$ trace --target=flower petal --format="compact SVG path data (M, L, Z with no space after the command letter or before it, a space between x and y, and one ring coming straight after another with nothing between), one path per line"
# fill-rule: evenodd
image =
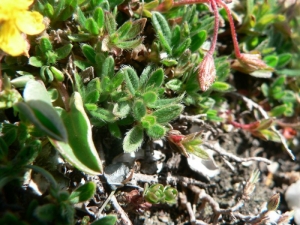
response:
M45 28L45 24L43 24L43 17L40 13L33 11L35 12L31 12L27 11L25 12L23 12L20 16L16 18L16 24L20 31L21 31L26 34L31 35L35 35L41 33Z
M24 55L28 55L28 43L27 43L25 38L17 28L13 22L8 23L8 21L0 26L0 49L1 49L8 54L12 56L18 56L24 54Z

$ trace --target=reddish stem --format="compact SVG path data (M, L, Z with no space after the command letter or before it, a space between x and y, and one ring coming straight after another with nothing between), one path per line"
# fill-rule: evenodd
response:
M227 5L221 0L216 0L219 5L223 6L223 7L225 10L227 14L229 21L231 33L234 46L234 49L236 57L239 58L241 57L241 54L239 48L236 32L234 22L232 17L231 12Z
M228 123L232 125L236 128L240 128L246 130L252 131L256 129L259 126L260 122L258 121L253 122L249 124L242 124L235 121L230 121L232 120L228 121Z
M217 6L216 1L217 0L210 0L211 6L214 13L214 18L215 16L214 23L214 29L212 42L209 50L207 53L208 54L213 55L213 54L215 50L217 41L219 26L219 15Z

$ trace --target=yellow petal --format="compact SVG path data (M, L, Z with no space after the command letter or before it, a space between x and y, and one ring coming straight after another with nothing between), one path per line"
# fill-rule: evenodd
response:
M20 31L21 31L26 34L31 35L35 35L40 33L45 29L45 25L43 23L43 17L40 13L33 11L35 12L31 12L27 11L20 14L21 15L16 18L16 24Z
M12 56L18 56L23 54L28 55L28 45L25 38L17 28L14 23L7 23L9 22L2 24L0 27L0 49L1 49L8 54Z

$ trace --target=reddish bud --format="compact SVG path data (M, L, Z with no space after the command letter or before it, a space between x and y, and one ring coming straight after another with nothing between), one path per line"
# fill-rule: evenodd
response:
M199 65L198 74L198 79L199 85L202 91L207 91L210 87L214 81L216 76L216 71L215 67L214 60L211 54L206 54L206 55L203 60Z
M235 69L242 72L247 73L251 73L255 71L262 70L273 71L273 68L269 67L261 58L261 55L259 54L248 54L242 53L238 58L238 60L234 61L234 63L230 66Z

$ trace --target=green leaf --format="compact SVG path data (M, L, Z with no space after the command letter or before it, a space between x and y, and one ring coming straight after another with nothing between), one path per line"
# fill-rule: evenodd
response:
M164 124L170 122L170 121L175 119L179 116L183 109L183 106L179 104L175 104L177 105L171 105L164 107L161 108L152 113L152 115L156 117L156 119L157 123Z
M50 41L47 37L42 37L44 38L41 38L39 45L39 47L43 54L44 54L49 51L52 51L53 49L52 45Z
M229 84L224 82L216 81L212 84L211 89L212 87L212 91L213 90L221 92L225 92L232 91L235 89Z
M143 87L144 87L149 78L151 73L154 68L154 66L152 65L148 65L143 71L140 77L140 86Z
M92 46L85 44L84 44L81 46L82 52L87 59L92 63L94 64L96 63L95 59L96 55L95 51Z
M116 32L118 37L121 39L126 40L130 40L124 37L126 36L126 35L129 31L132 26L132 21L128 20L130 21L127 21L124 23L122 25Z
M95 221L89 225L115 225L117 221L117 216L113 215L108 215L104 217L96 221Z
M264 60L268 66L272 67L276 67L278 62L278 57L274 55L270 55L265 57L264 56Z
M172 50L173 54L173 56L177 57L178 56L179 56L189 47L191 43L191 39L190 38L186 38L183 42L180 43L180 45Z
M166 85L166 87L176 92L181 90L183 84L181 80L177 79L173 79L169 81Z
M54 14L54 10L52 5L47 2L44 6L44 10L43 10L45 14L45 16L50 17L48 18L52 18Z
M84 103L95 103L99 100L100 96L100 80L99 78L95 78L89 82L86 88L84 97L83 98Z
M141 145L143 141L144 136L143 131L143 129L138 126L134 126L126 135L123 142L123 148L125 153L130 153L136 151Z
M108 126L108 128L111 134L112 135L117 138L121 138L122 136L122 134L119 127L116 123L109 123Z
M149 115L145 115L141 120L142 127L146 129L150 128L149 127L154 125L155 123L156 125L156 120L155 116Z
M49 222L53 222L55 219L57 215L57 210L58 210L56 205L52 203L48 203L50 204L45 204L37 207L34 212L35 217L39 218L37 219L45 223Z
M97 24L95 20L92 18L88 18L85 22L85 26L84 26L87 31L93 35L98 35L100 31L99 29L100 29Z
M94 12L93 15L93 17L99 29L100 29L101 31L104 26L104 13L102 8L101 7L97 7Z
M166 58L162 60L161 59L161 63L166 66L169 67L170 67L174 66L178 64L177 60L168 58Z
M146 88L148 89L149 88L157 88L161 86L163 82L164 78L164 72L162 68L159 68L159 69L152 73L146 84Z
M292 58L292 54L288 53L285 53L278 55L278 59L277 68L282 68L288 64L291 60Z
M80 7L77 7L77 17L78 23L82 26L80 27L85 27L86 17L85 17L83 12L81 11Z
M0 161L4 160L4 159L7 155L8 151L8 147L6 143L5 142L1 136L0 138Z
M71 44L67 44L61 47L56 49L55 51L57 55L57 60L60 60L66 58L70 53L72 49L73 45Z
M41 67L45 64L44 63L40 57L37 57L33 56L29 58L28 64L33 66L36 67Z
M135 71L131 67L127 67L122 70L122 71L124 75L125 83L126 81L126 86L132 95L135 95L135 93L138 89L139 85L139 79Z
M107 76L111 78L113 77L114 73L115 62L113 57L111 56L110 56L106 58L103 63L101 70L101 76L103 79L103 76Z
M166 133L166 131L164 127L162 125L158 124L155 124L151 126L146 130L148 136L154 139L158 139L163 137Z
M20 102L16 105L20 112L24 114L32 123L51 137L57 140L63 141L67 141L67 133L65 128L59 116L53 107L52 107L50 95L48 93L46 89L39 81L32 80L27 83L23 95L26 103Z
M130 27L130 28L122 38L120 35L120 39L125 40L130 40L137 37L143 30L147 21L147 19L146 18L143 18L133 21L131 26Z
M133 49L137 47L141 44L142 44L143 40L143 38L138 38L133 40L127 41L119 41L116 43L114 45L119 48L124 49Z
M153 12L152 15L152 19L154 27L157 32L161 32L163 36L167 41L170 45L171 35L171 31L167 21L163 15L158 12Z
M96 190L96 184L93 182L88 182L86 183L75 190L73 191L72 192L69 197L69 201L73 204L78 204L76 203L87 201L92 198Z
M62 82L64 80L64 76L63 72L57 69L56 67L52 66L51 65L50 69L54 77L58 82Z
M10 81L10 82L13 86L17 88L21 88L25 87L26 83L30 80L33 80L34 78L34 76L32 75L25 75L18 77Z
M146 105L152 104L155 103L158 97L156 92L152 91L148 91L148 92L143 93L143 99Z
M132 110L134 118L138 121L140 121L142 117L144 117L146 114L146 109L147 111L145 104L142 100L139 100L135 101L132 107Z
M105 28L109 35L111 35L115 32L116 32L117 25L114 17L113 14L107 11L105 13Z
M80 94L75 91L70 100L70 111L66 112L67 111L62 110L61 115L62 120L66 127L68 135L68 143L61 142L50 139L51 142L55 147L72 165L76 167L80 170L89 174L94 175L99 175L102 171L102 164L95 147L92 139L92 135L91 126L88 118L84 110L83 103Z
M172 29L172 35L171 42L172 46L178 46L180 43L180 27L181 26L177 25Z

